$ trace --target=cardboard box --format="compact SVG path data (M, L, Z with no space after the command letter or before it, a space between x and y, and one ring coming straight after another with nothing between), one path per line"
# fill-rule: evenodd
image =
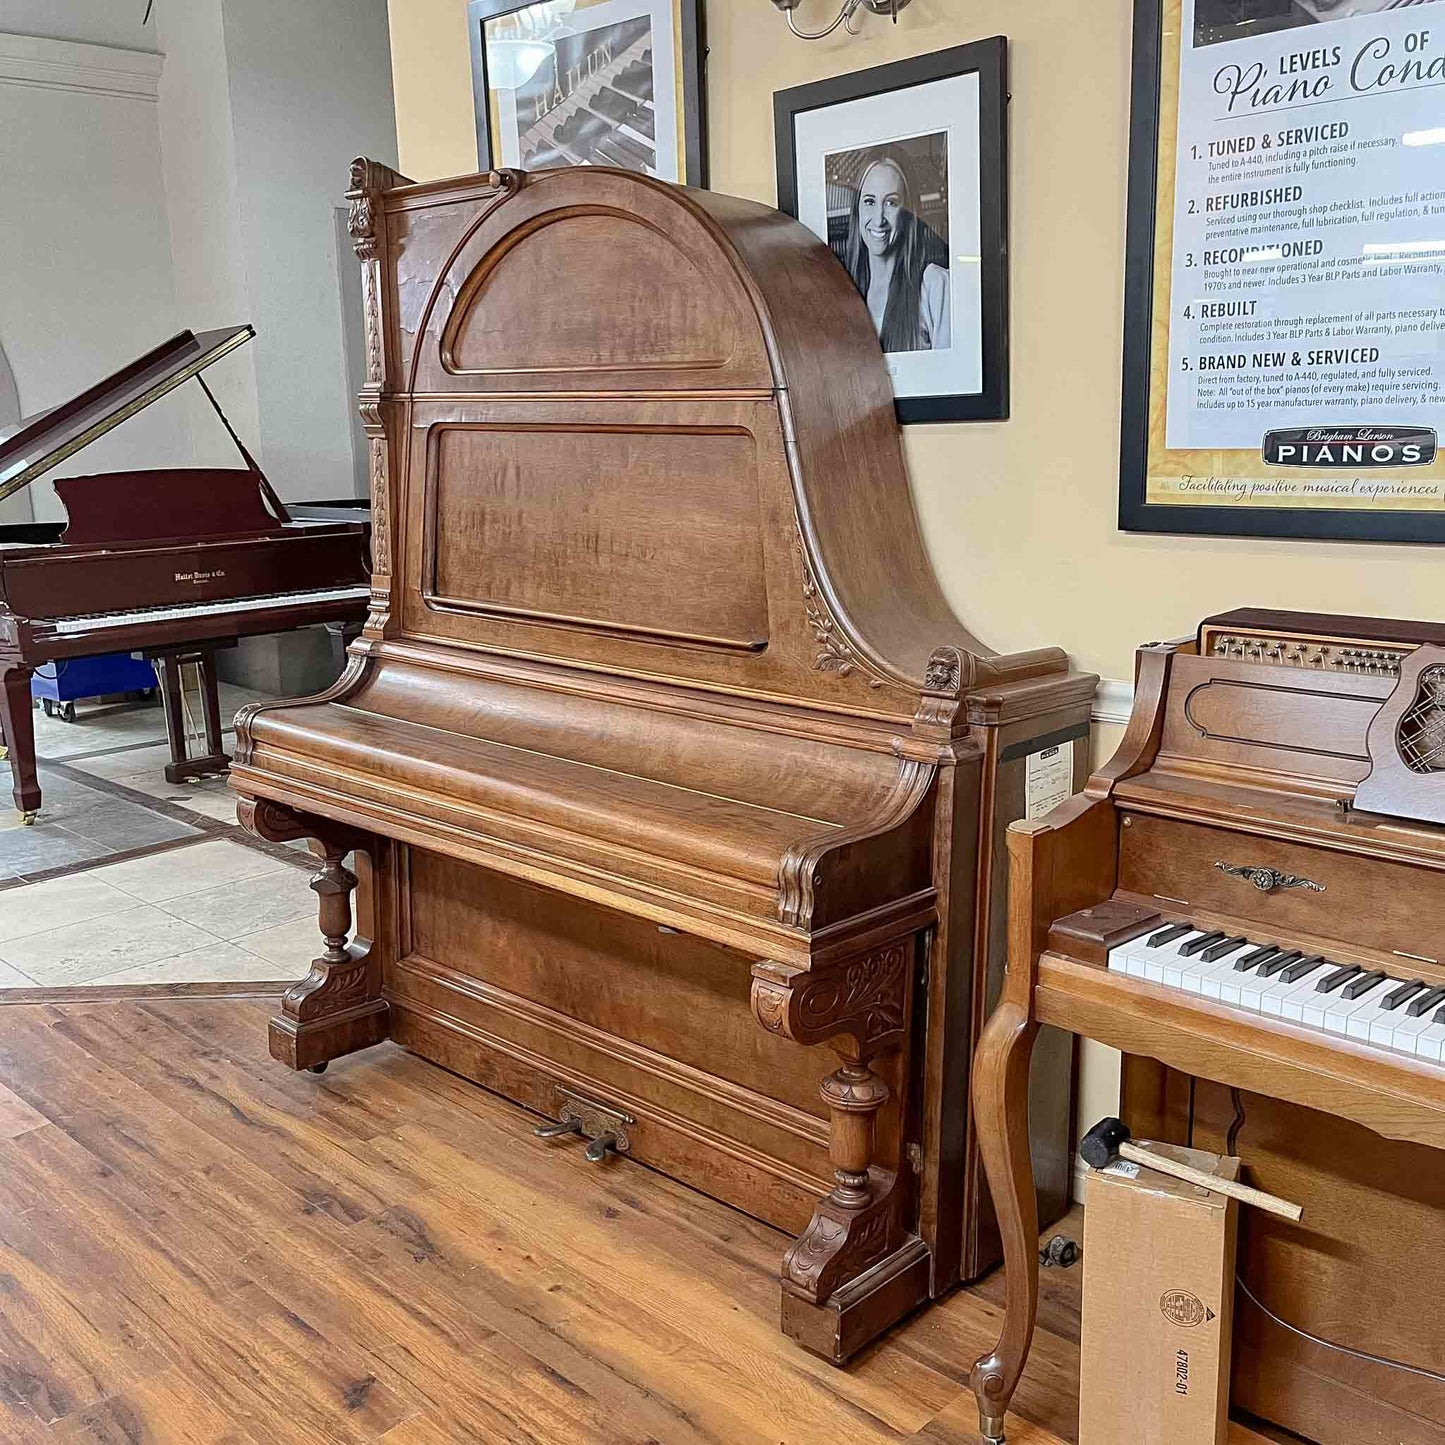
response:
M1238 1204L1221 1195L1120 1160L1106 1170L1089 1172L1085 1194L1080 1422L1079 1445L1223 1445L1227 1437L1232 1312ZM1155 1148L1221 1178L1237 1179L1240 1160L1161 1144Z

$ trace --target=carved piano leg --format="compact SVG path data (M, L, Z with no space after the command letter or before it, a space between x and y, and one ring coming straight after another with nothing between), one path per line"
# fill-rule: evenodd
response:
M830 1041L843 1061L822 1083L820 1093L830 1112L829 1151L836 1181L832 1190L816 1205L812 1221L785 1255L782 1268L782 1328L793 1340L839 1365L929 1297L930 1255L927 1245L906 1227L904 1186L896 1172L875 1163L876 1119L889 1097L888 1085L872 1068L872 1061L902 1043L913 974L914 942L911 938L817 975L767 961L754 967L753 1008L764 1028L804 1044Z
M1036 1195L1030 1151L1028 1105L1030 1063L1038 1026L1024 1009L1006 998L994 1012L981 1038L973 1069L973 1098L977 1136L1000 1227L1005 1259L1006 1308L1001 1336L992 1351L975 1362L969 1379L978 1403L981 1433L987 1442L1003 1441L1005 1416L1027 1357L1035 1322L1038 1297L1038 1228Z
M0 679L0 719L13 777L13 797L16 809L26 824L32 824L41 806L41 792L38 781L34 749L33 704L30 688L32 669L17 665L7 668Z
M270 802L242 799L237 808L243 827L270 842L309 838L320 844L322 863L311 884L319 899L319 919L325 951L312 961L310 973L283 996L281 1012L270 1021L269 1040L271 1055L294 1069L321 1073L331 1059L379 1043L389 1037L389 1006L381 994L380 972L369 939L348 943L352 929L352 896L359 879L343 862L348 854L356 850L359 864L368 867L367 836L314 817L298 814Z

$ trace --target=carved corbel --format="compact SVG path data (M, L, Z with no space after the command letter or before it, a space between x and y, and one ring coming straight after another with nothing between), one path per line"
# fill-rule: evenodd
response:
M238 804L238 820L247 831L269 843L310 839L321 863L310 884L319 901L319 921L325 951L313 960L308 975L284 994L280 1013L270 1023L271 1054L294 1068L322 1072L330 1059L387 1038L389 1006L381 996L380 977L371 955L371 941L358 937L352 942L352 897L359 878L344 862L353 852L370 866L370 835L312 815L300 813L270 800L243 797Z
M913 934L816 972L766 960L753 968L752 1005L757 1019L766 1030L803 1044L829 1043L842 1057L841 1067L824 1079L819 1090L830 1114L829 1151L835 1178L834 1188L817 1204L810 1224L784 1257L783 1287L814 1304L823 1304L839 1286L872 1266L902 1244L895 1172L873 1165L877 1114L889 1099L889 1088L868 1061L902 1043L907 1031L917 936Z

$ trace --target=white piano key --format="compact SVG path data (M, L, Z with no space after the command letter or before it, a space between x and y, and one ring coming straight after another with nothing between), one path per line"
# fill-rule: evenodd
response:
M1298 1022L1302 1021L1304 1007L1311 1001L1320 998L1317 987L1320 981L1336 971L1338 964L1328 962L1288 988L1270 1003L1277 1006L1267 1006L1265 1012L1278 1013L1281 1018Z
M1326 1031L1343 1036L1348 1034L1350 1021L1356 1014L1377 1008L1378 1000L1391 985L1388 979L1377 982L1366 992L1353 999L1344 997L1346 990L1342 988L1332 997L1338 1000L1324 1012L1323 1026Z
M1151 981L1159 981L1164 960L1178 957L1177 951L1180 946L1207 931L1189 925L1188 931L1159 946L1151 946L1147 939L1157 937L1166 930L1159 929L1145 936L1138 946L1124 961L1124 971L1128 976L1143 979L1151 978L1150 971L1151 965L1155 970Z
M1414 1037L1433 1025L1435 1009L1416 1017L1411 1017L1406 1006L1397 1010L1383 1013L1371 1026L1369 1041L1407 1053L1414 1053Z
M1413 1050L1417 1057L1432 1062L1441 1062L1445 1055L1445 1023L1432 1022L1430 1027L1412 1036Z

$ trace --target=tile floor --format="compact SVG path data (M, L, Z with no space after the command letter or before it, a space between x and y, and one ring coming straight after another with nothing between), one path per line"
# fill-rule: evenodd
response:
M82 705L73 724L34 713L43 802L39 819L27 828L0 797L0 990L179 983L277 981L302 977L320 946L308 856L301 847L281 849L256 843L236 826L235 801L222 775L183 785L168 784L161 770L168 757L160 706L100 706ZM226 717L257 694L223 684L221 702Z

